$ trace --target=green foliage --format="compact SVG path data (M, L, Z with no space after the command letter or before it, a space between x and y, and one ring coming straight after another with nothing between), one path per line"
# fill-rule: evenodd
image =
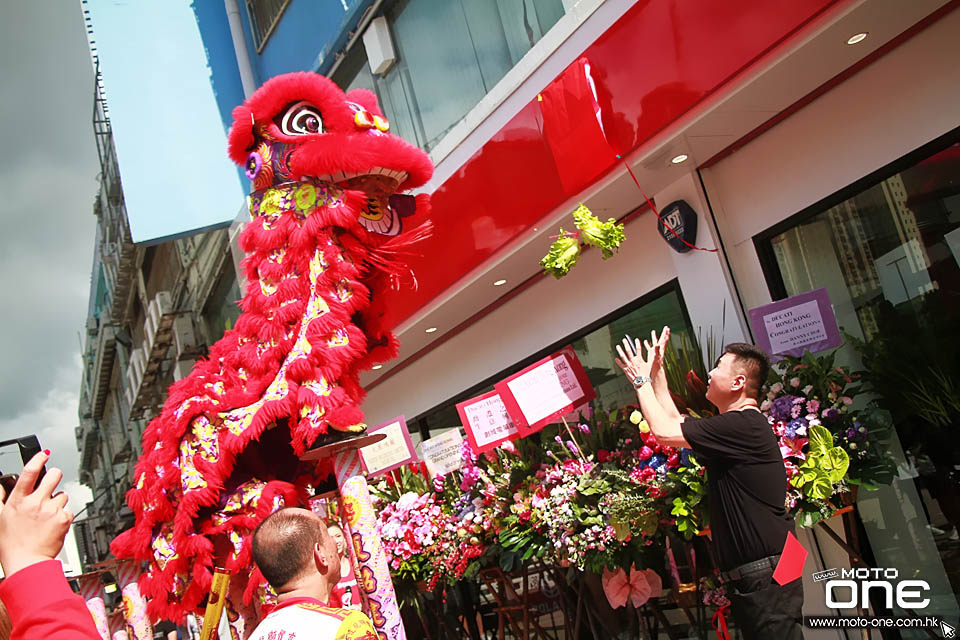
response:
M625 238L624 224L617 224L615 219L611 218L606 222L601 222L585 205L581 204L572 214L577 228L581 231L580 238L584 243L601 249L604 260L610 258L619 247Z
M894 306L885 300L874 307L877 329L873 336L865 340L849 335L844 336L862 358L864 369L860 373L867 391L878 395L871 405L889 412L905 452L916 456L926 456L940 469L950 469L960 461L955 441L956 428L960 420L960 342L951 338L956 331L956 312L945 304L945 296L940 292L935 292Z
M566 234L561 227L560 235L552 244L546 256L541 259L540 264L546 272L558 279L562 278L574 267L581 254L580 243L576 236Z
M604 260L613 256L625 238L624 225L618 223L612 218L603 223L581 203L572 215L577 232L572 234L560 229L559 235L539 264L548 273L558 279L566 275L576 265L581 253L581 243L599 248Z
M816 499L827 500L834 494L834 484L840 483L846 475L850 462L848 454L842 448L834 446L833 436L824 426L814 425L809 428L810 439L806 459L799 467L800 473L791 478L791 484L802 491L807 495Z

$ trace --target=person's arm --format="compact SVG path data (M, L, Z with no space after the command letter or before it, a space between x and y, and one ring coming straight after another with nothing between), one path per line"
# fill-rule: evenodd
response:
M641 411L648 425L659 443L666 446L679 447L689 447L682 433L681 424L683 420L674 406L672 414L660 404L651 381L647 382L636 388ZM616 349L620 357L615 362L624 371L631 383L640 376L650 379L656 348L648 346L646 359L639 351L639 346L625 338L622 345L617 345Z
M655 331L651 331L651 339L649 343L644 340L644 345L649 349L654 348L654 360L652 364L650 378L657 401L671 419L681 420L682 416L677 408L669 389L665 372L664 361L665 350L671 335L669 326L664 326L659 339L656 335ZM635 351L640 352L639 339L635 345Z
M102 640L96 628L91 614L82 598L71 590L64 576L60 561L46 560L29 565L6 578L0 585L0 597L6 605L12 627L10 640L24 640L40 638L47 640Z
M26 464L18 481L0 512L0 562L7 577L0 585L0 597L6 605L12 626L11 640L42 638L49 640L101 640L91 615L82 598L72 592L63 574L61 564L54 559L59 552L73 517L66 509L67 496L63 493L52 494L62 477L60 470L51 468L34 490L40 471L49 458L49 452L40 452Z

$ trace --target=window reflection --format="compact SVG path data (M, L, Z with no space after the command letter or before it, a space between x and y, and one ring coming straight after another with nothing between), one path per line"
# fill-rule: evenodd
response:
M865 384L876 394L875 403L891 414L900 441L893 441L890 454L899 464L899 478L892 486L870 493L860 492L859 511L879 566L916 567L916 577L930 581L937 595L928 613L957 611L956 593L960 592L960 450L956 436L960 423L960 347L955 335L960 317L960 143L956 143L863 189L826 210L813 213L794 226L767 241L787 296L826 286L848 345L841 354L850 364L863 367ZM903 637L923 637L907 631Z
M362 87L376 91L394 133L429 151L494 87L564 14L562 0L406 0L395 4L386 12L398 59L396 65L383 76L373 76L369 71L362 46L354 47L333 78L345 90Z

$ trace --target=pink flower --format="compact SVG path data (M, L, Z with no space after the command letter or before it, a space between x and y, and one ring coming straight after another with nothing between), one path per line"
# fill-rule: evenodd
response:
M780 451L783 458L794 457L802 460L805 459L805 455L803 451L803 446L807 444L808 440L807 438L801 438L780 438Z
M839 399L846 405L850 406L853 402L851 398L847 396L843 396Z
M799 377L793 377L789 382L790 385L795 388L799 387L800 383L800 381Z
M643 460L647 459L654 455L654 451L650 447L645 445L640 449L638 453L638 457Z

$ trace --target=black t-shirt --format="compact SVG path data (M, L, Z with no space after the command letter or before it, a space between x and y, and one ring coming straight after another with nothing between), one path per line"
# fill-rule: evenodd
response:
M776 437L764 415L756 410L747 409L740 411L732 411L706 418L687 418L682 423L682 433L698 460L707 469L710 524L714 546L721 570L726 570L781 552L788 532L793 530L793 522L784 505L788 486L785 468Z

